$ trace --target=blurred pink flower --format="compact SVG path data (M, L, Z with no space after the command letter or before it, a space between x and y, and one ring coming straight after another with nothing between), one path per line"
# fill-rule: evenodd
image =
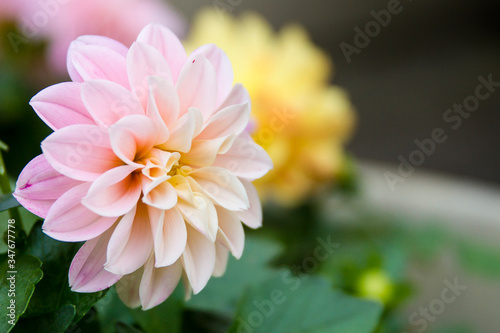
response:
M105 37L83 36L71 43L68 54L68 70L73 82L59 83L45 89L32 98L31 105L37 113L55 132L42 142L42 154L31 161L20 175L14 195L24 207L45 219L42 230L50 236L61 241L86 241L73 260L69 274L70 285L74 291L92 292L108 288L118 281L117 290L122 300L131 307L142 305L143 309L148 309L164 301L174 289L180 278L184 276L187 295L201 291L212 275L223 275L229 251L237 258L241 256L244 245L244 232L241 221L251 228L260 227L262 217L259 199L251 181L261 177L272 168L272 162L266 152L245 133L250 113L250 101L246 89L240 84L233 85L233 71L227 55L213 44L200 47L187 57L182 44L170 30L158 24L150 24L141 31L129 50L123 44Z
M5 0L9 2L18 2L21 7L18 14L18 23L24 37L44 39L49 40L48 61L52 67L62 73L65 69L66 52L71 41L82 35L99 35L112 38L128 46L132 43L142 28L149 23L160 23L166 26L178 35L183 35L186 29L186 23L182 16L164 1L160 0L30 0Z

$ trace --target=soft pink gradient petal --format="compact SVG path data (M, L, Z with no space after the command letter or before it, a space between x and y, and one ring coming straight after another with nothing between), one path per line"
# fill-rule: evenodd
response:
M185 164L199 167L203 167L212 165L216 159L218 154L223 147L227 139L223 137L224 138L220 138L209 140L197 140L192 142L192 146L188 153L182 155L180 162Z
M177 82L177 79L182 68L185 63L187 58L185 50L181 42L173 32L164 26L159 24L148 24L141 32L137 38L137 42L142 42L150 45L159 51L167 61L170 67L174 82Z
M175 175L169 179L169 181L174 187L176 191L179 198L183 200L192 205L194 205L194 194L189 184L188 180L184 177L179 175Z
M66 82L50 86L41 91L32 98L29 103L33 108L39 117L54 131L69 125L80 124L96 124L83 104L80 91L81 87L81 83L70 82Z
M140 115L131 115L121 119L109 128L109 134L112 148L115 154L124 162L137 168L141 166L141 164L135 163L134 160L139 160L147 154L153 147L157 143L161 141L158 138L157 128L152 120L146 116Z
M145 110L147 106L149 88L148 81L148 76L154 76L161 77L173 84L172 74L168 63L159 51L153 47L145 43L139 42L134 42L129 51L127 57L127 70L131 88L141 101Z
M150 105L153 100L155 108L152 108L151 111L158 112L161 119L161 123L167 127L169 131L173 129L176 122L177 122L180 110L180 104L178 96L174 86L169 81L164 78L153 76L148 78L149 89L149 95L150 97L147 110L148 110L147 116L154 120L160 122L157 116L150 112Z
M216 259L212 276L216 277L220 277L225 273L227 265L229 254L229 252L227 248L218 242L215 243L216 253Z
M96 45L105 47L111 50L116 52L125 58L128 51L127 47L121 43L113 39L107 37L101 36L85 35L77 38L73 43L73 47L89 45ZM67 57L67 66L68 72L71 78L75 82L82 82L84 81L78 72L73 64L72 58Z
M175 263L183 253L187 242L187 234L185 222L181 214L177 208L162 211L158 210L154 215L151 212L155 208L150 208L151 224L152 226L154 237L154 248L156 260L155 263L155 267L160 267L169 266Z
M142 190L144 195L142 201L149 206L164 210L168 210L174 207L177 203L177 193L173 186L167 181L162 181L157 184L153 181L147 188Z
M250 112L249 103L242 103L244 104L231 105L219 111L212 116L202 131L196 138L196 140L212 139L217 138L240 134L247 126L250 116Z
M218 108L219 109L223 109L229 106L234 105L247 103L251 103L251 100L248 92L245 87L238 83L233 86L228 96L227 97ZM250 106L251 104L248 106L251 108Z
M139 199L142 190L141 185L140 176L131 172L137 169L133 166L126 165L117 167L106 172L99 177L92 185L89 190L87 195L82 199L82 203L88 208L95 213L103 216L116 217L126 214L132 210Z
M121 220L117 224L112 236L111 236L107 250L107 260L105 265L105 269L116 274L125 275L133 272L143 266L153 250L153 241L152 234L147 207L138 203L137 208L132 209L129 213L125 214Z
M240 211L248 209L250 205L248 197L245 188L239 179L225 169L217 167L206 167L192 171L190 175L194 181L190 183L192 188L195 190L199 190L206 195L217 204L227 209L234 211Z
M17 181L15 190L13 194L17 201L32 213L41 217L45 218L50 208L58 198L70 189L82 182L74 180L63 175L58 172L50 165L42 154L36 157L28 163L22 171Z
M204 56L200 55L191 61L185 64L179 76L176 87L180 102L180 114L184 115L191 107L199 109L202 113L204 119L208 119L215 109L217 94L217 79L216 72L213 66Z
M204 236L193 228L189 226L187 227L188 233L188 240L185 252L181 258L184 269L190 285L192 288L194 294L199 293L205 286L210 278L214 269L216 256L215 251L215 245Z
M110 287L120 279L122 275L117 275L109 272L104 269L104 265L106 258L106 248L110 237L114 229L110 227L105 233L98 237L88 241L83 245L73 259L69 272L69 283L72 291L81 292L96 292Z
M75 81L80 82L95 79L104 79L118 83L126 88L130 88L127 75L126 64L126 60L124 56L107 47L98 45L86 45L79 42L72 42L68 51L68 67L72 66L74 70Z
M230 149L223 154L218 154L212 166L217 166L228 170L236 176L252 180L257 179L265 175L268 171L272 169L273 165L272 161L266 151L258 145L250 138L245 138L245 135L241 135L240 137L236 138Z
M173 293L182 275L182 265L180 261L168 266L158 268L154 267L155 257L152 255L146 264L140 285L139 293L142 306L142 310L148 310L161 303Z
M193 51L189 57L188 62L192 61L201 55L202 55L212 64L216 71L218 82L217 84L218 88L218 92L216 101L216 105L220 105L228 96L232 88L234 77L232 66L230 61L225 52L213 44L206 44Z
M81 199L86 195L91 183L84 183L74 187L62 195L52 206L49 211L42 227L44 232L51 237L58 240L70 242L76 242L88 240L96 237L100 235L113 225L117 218L115 217L104 217L94 213L81 204Z
M201 128L203 121L203 117L200 111L196 108L192 108L180 118L172 130L171 134L168 140L164 143L158 146L159 148L182 152L184 153L188 152L191 148L193 137L198 133Z
M237 212L238 217L243 223L249 227L254 229L258 228L262 226L262 209L260 199L258 195L257 191L254 185L248 180L240 179L242 183L245 187L246 192L248 196L250 204L250 208L245 211Z
M238 216L236 212L233 212L217 207L217 214L219 221L219 229L218 233L217 240L229 250L230 250L233 255L236 259L240 258L243 252L245 240L245 236L243 227Z
M190 204L181 200L178 201L177 207L186 221L187 222L211 241L215 241L218 228L217 213L214 204L211 202L204 196L196 192L194 194L194 203Z
M129 115L144 115L145 112L136 96L131 93L124 87L116 83L105 80L90 80L82 84L81 94L84 105L97 123L103 126L108 126L113 124L122 118Z
M123 163L116 156L111 148L108 134L101 128L95 125L71 125L60 129L50 135L42 142L41 147L45 157L52 167L57 171L73 179L84 181L92 181L96 179L103 173Z
M116 284L115 288L120 299L126 305L131 308L135 308L140 307L141 303L139 295L139 289L141 281L144 271L144 267L140 267L139 269L130 274L123 276Z

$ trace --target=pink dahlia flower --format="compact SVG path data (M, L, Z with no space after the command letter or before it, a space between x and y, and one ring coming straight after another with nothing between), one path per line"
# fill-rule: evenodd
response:
M68 71L73 81L50 86L33 97L30 103L39 116L55 131L42 142L42 154L31 161L20 175L14 195L24 207L45 219L43 230L49 236L62 241L86 241L73 260L68 278L73 291L92 292L105 289L118 282L117 290L122 300L131 307L141 306L147 310L163 301L172 293L182 275L188 295L201 291L211 276L223 275L229 251L238 259L242 254L244 243L244 231L241 222L252 228L260 227L262 217L259 199L251 181L263 176L272 166L269 155L244 132L249 120L250 102L246 89L240 84L233 85L233 70L225 53L214 45L205 45L196 50L188 57L177 37L169 29L154 23L144 28L129 50L121 43L105 37L83 36L71 43L68 54Z
M65 70L64 65L69 44L77 37L83 35L100 35L112 38L128 46L133 42L138 34L145 25L151 22L157 22L165 25L178 35L183 34L186 29L186 23L180 14L163 0L46 0L42 1L36 0L15 0L19 7L18 19L21 31L26 38L43 38L49 40L48 59L52 67L61 72Z

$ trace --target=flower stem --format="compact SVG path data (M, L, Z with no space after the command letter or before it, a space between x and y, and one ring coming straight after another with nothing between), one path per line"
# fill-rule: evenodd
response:
M9 194L12 192L9 180L5 166L2 154L2 150L7 150L7 146L0 140L0 191L4 194ZM17 226L24 230L21 217L18 209L19 208L16 207L8 209L10 218L15 220Z

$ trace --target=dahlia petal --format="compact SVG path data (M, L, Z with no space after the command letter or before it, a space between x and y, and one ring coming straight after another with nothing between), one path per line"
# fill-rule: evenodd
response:
M108 126L113 124L122 118L129 115L144 115L145 113L137 97L124 87L114 82L103 80L93 80L82 83L81 91L82 99L84 104L95 121L102 126Z
M148 153L158 141L158 137L157 128L152 120L146 116L142 115L130 115L119 120L109 128L109 135L112 148L114 152L123 162L136 167L140 167L140 164L135 163L133 159L139 159Z
M138 42L134 42L129 51L127 57L127 70L132 90L141 101L144 108L145 109L147 105L149 88L147 78L154 75L155 76L162 77L173 83L172 75L169 66L167 62L160 52L153 47L145 43Z
M130 274L124 276L116 283L115 288L120 299L124 304L131 308L139 307L141 303L139 295L139 290L141 281L144 271L143 267L140 267L139 269Z
M139 199L142 189L139 175L131 174L136 168L134 166L125 165L127 166L119 166L106 172L93 182L86 196L82 199L82 203L88 208L95 213L103 216L116 217L123 215L131 211L134 207Z
M19 203L32 213L41 217L45 218L50 208L61 195L81 182L72 179L65 176L58 172L48 163L43 154L36 157L27 164L20 174L16 184L16 188L13 195Z
M55 130L69 125L78 124L96 124L82 102L80 91L82 84L73 82L66 82L50 86L41 91L30 100L30 104L38 115L51 129Z
M188 152L191 148L192 141L194 136L197 135L201 127L203 120L201 112L195 108L191 108L189 111L180 118L173 129L169 138L166 142L158 146L158 147L170 150L178 151L184 153Z
M142 201L146 204L153 207L160 209L167 210L173 208L177 203L177 193L173 186L168 182L166 180L160 179L162 181L158 184L152 182L143 192L144 195Z
M218 225L217 213L214 204L203 195L195 192L194 195L194 204L192 205L179 199L177 207L186 221L197 230L213 242L216 240Z
M155 101L155 105L162 120L169 130L173 129L179 115L180 105L179 99L175 88L169 81L164 78L153 76L148 78L149 88L150 93ZM148 112L148 116L150 116Z
M233 86L230 92L226 98L218 108L220 110L232 105L247 103L250 103L251 101L249 94L246 88L242 85L238 83Z
M167 61L170 67L170 68L174 82L176 82L180 72L187 58L185 50L182 44L174 33L162 25L158 24L149 24L142 30L137 38L137 42L142 42L151 45L161 53Z
M153 249L153 243L152 234L147 207L139 204L128 213L124 215L117 225L109 241L107 252L107 260L105 264L105 269L113 273L123 275L130 274L145 264Z
M204 119L208 119L215 109L217 94L217 79L216 72L213 66L204 56L200 55L191 61L185 64L179 76L176 87L180 102L180 114L184 115L191 107L199 109L202 113Z
M225 169L218 167L204 167L191 172L189 180L194 191L199 190L206 195L217 204L231 211L240 211L248 209L250 204L245 188L238 178Z
M163 119L157 104L153 90L152 91L151 86L148 95L148 100L146 109L146 113L147 117L149 117L156 127L156 131L159 135L158 136L158 142L163 143L168 140L170 135L170 131L168 127Z
M114 167L123 164L113 152L110 145L108 134L101 128L95 125L71 125L60 129L48 136L41 144L42 150L46 159L54 169L64 175L77 180L90 181L97 179L101 174Z
M266 151L251 139L246 139L241 135L240 137L236 138L231 147L228 151L217 155L213 165L229 170L233 174L239 177L245 178L250 180L254 180L260 178L265 175L268 171L272 169L273 165L272 161Z
M240 258L243 252L245 240L244 230L239 218L236 212L232 212L222 208L216 206L217 210L217 214L219 221L219 229L218 233L217 240L229 250L230 250L233 255L236 259Z
M58 199L55 202L49 211L43 225L43 231L52 238L63 241L74 242L83 241L95 238L100 235L113 225L117 218L115 217L103 217L94 213L81 204L81 199L86 195L91 183L85 183L76 186L65 193Z
M188 235L188 240L185 251L182 257L182 263L188 280L194 294L198 293L205 287L213 272L215 264L215 245L193 228L187 225Z
M121 84L126 88L130 88L127 75L126 66L126 60L124 56L113 50L105 46L97 45L86 45L79 42L75 41L70 44L68 52L68 66L72 79L74 78L76 82L80 82L95 79L103 79L115 82Z
M215 243L216 253L216 258L214 268L214 272L213 270L212 276L216 277L220 277L225 273L227 265L229 254L229 252L227 248L218 242Z
M231 105L219 111L212 116L205 127L196 138L196 140L203 140L223 137L227 137L231 135L240 134L247 126L250 115L249 103L242 103L244 104Z
M254 185L248 180L240 179L246 190L249 200L250 204L250 208L245 211L237 212L238 217L243 223L249 227L254 229L258 228L262 226L262 209L260 199L258 195L257 191Z
M182 176L178 175L174 175L168 180L172 185L176 191L179 198L183 200L192 205L194 205L194 195L192 190L186 178Z
M162 267L174 264L182 254L186 246L187 236L186 226L183 218L178 209L174 208L169 210L163 210L155 220L151 219L154 237L154 244L156 261L155 262L155 267Z
M218 93L216 103L216 105L220 105L228 96L232 88L234 77L232 66L230 61L225 52L213 44L206 44L193 51L188 59L188 62L192 61L202 54L213 66L216 72L218 83Z
M104 265L106 258L106 247L113 230L112 227L100 236L88 241L82 246L73 259L69 271L69 283L72 291L81 292L94 292L106 289L111 286L119 280L121 276L109 272L104 269Z
M177 262L169 266L158 268L154 267L154 256L151 256L145 266L144 271L140 285L139 293L142 306L142 310L148 310L166 300L172 293L175 289L182 275L182 263Z
M213 164L216 159L219 152L223 147L226 140L226 138L216 138L218 139L206 140L199 140L193 141L191 145L191 149L186 153L181 156L180 162L186 164L200 167L209 166Z

